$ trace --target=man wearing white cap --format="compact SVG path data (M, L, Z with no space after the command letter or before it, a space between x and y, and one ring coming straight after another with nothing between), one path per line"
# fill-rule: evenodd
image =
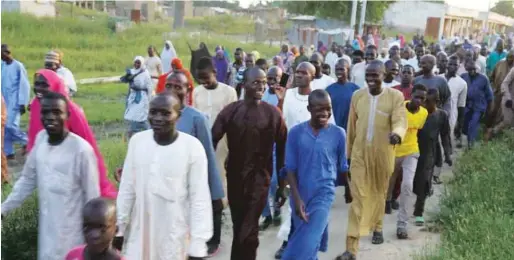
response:
M73 94L77 92L77 86L73 75L71 71L67 68L62 65L62 61L63 53L58 50L52 50L45 55L45 68L51 70L55 72L60 76L68 90L69 96L73 96Z
M485 74L486 74L486 57L483 56L479 54L482 47L480 44L474 44L473 47L475 54L476 52L477 57L477 61L476 61L479 66L480 70L481 70L480 73Z

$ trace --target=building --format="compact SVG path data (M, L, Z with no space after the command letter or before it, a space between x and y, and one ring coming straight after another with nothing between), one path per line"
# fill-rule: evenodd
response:
M321 41L329 47L332 42L336 42L339 44L343 44L348 40L352 38L354 30L350 29L348 25L341 21L322 19L320 19L314 16L309 16L303 15L301 16L292 17L288 19L293 23L287 34L289 42L296 45L317 45L318 41Z
M56 13L55 0L1 0L1 8L2 12L17 12L35 15L35 16L40 17L55 17Z
M472 9L461 8L437 2L417 1L397 1L390 5L384 15L383 24L388 27L396 28L402 31L419 32L438 40L442 36L451 37L457 34L462 36L477 35L486 32L504 32L506 28L514 26L514 21L512 18L503 16L492 12L482 12Z

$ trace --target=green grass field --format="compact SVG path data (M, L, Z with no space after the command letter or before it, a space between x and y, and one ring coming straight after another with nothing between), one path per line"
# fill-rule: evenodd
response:
M173 44L185 66L189 68L190 52L187 43L196 48L200 42L205 42L213 53L215 45L224 45L231 53L237 46L249 51L257 50L265 57L270 57L278 52L279 48L271 48L265 44L249 44L241 43L221 34L221 31L214 30L208 35L201 34L197 37L189 37L188 31L197 29L187 29L179 31L180 37L171 38L167 36L171 31L169 23L136 25L120 33L112 33L108 28L108 20L99 15L94 21L84 16L80 18L64 16L55 19L51 18L37 18L29 15L13 13L2 13L2 30L1 41L11 46L14 57L24 63L30 75L43 66L45 53L54 48L58 48L64 52L63 62L75 75L78 79L90 77L111 76L123 74L126 67L131 66L134 57L138 55L146 56L148 45L154 45L160 53L166 40L172 40ZM228 34L238 34L243 31L243 26L239 24L239 20L226 20L230 26L223 30ZM212 21L195 19L191 21L192 25ZM247 29L253 30L253 27Z
M510 133L487 145L481 146L463 155L458 161L454 171L454 179L449 183L448 190L443 196L441 203L441 211L438 217L438 222L443 227L442 242L437 250L418 258L421 260L487 260L512 259L514 246L512 242L514 238L514 194L511 190L514 186L514 172L512 168L514 157L514 133Z

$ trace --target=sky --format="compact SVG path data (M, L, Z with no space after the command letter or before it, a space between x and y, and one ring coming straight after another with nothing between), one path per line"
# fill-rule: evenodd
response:
M490 8L488 8L489 3L491 7L500 0L446 0L446 2L450 5L458 7L465 8L474 9L482 11L486 11ZM240 2L240 6L244 8L246 8L252 4L253 3L257 3L260 1L258 0L239 0ZM398 0L401 1L407 1L405 0Z

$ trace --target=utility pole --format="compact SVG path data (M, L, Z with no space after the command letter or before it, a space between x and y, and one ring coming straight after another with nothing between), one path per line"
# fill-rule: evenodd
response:
M366 11L367 0L362 0L361 9L360 21L359 28L359 35L361 35L362 36L364 32L365 17Z
M357 0L352 0L352 11L351 15L350 28L355 32L356 19L356 15L358 6L358 4ZM349 37L352 41L354 37L354 33Z

